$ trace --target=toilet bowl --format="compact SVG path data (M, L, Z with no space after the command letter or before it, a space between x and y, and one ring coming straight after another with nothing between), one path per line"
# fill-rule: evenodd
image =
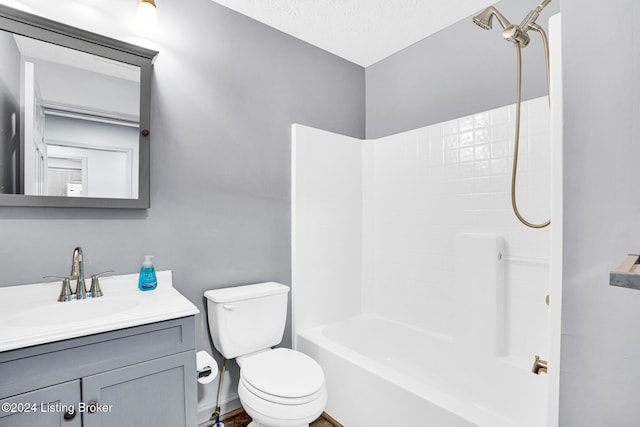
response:
M282 340L286 319L288 286L273 282L206 291L208 322L215 348L227 359L235 359L240 367L240 379L238 385L238 394L242 405L253 421L249 427L306 427L321 415L327 403L327 392L322 369L316 361L301 352L284 348L271 349Z
M327 395L323 371L317 363L308 356L294 350L278 348L273 350L257 354L240 360L240 378L238 389L240 400L245 410L253 419L252 427L307 427L309 423L319 417L326 405Z

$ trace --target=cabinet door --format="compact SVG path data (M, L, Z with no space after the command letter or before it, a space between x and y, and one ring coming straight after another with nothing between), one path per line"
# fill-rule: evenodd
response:
M0 400L0 427L81 427L81 417L77 411L80 398L80 380L67 382ZM68 410L68 413L65 420L65 414Z
M143 426L166 427L192 427L197 424L196 417L197 387L196 382L195 351L189 351L141 363L83 378L82 383L83 403L87 405L86 411L82 412L84 427L138 427Z

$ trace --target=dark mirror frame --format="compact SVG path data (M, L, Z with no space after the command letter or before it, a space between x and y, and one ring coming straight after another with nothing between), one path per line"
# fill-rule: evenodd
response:
M139 175L138 199L39 196L16 194L0 194L0 206L45 207L117 208L145 209L150 207L150 136L148 131L150 127L150 99L152 67L158 52L80 29L5 6L0 5L0 29L13 33L107 58L140 67L141 72L140 91L140 106Z

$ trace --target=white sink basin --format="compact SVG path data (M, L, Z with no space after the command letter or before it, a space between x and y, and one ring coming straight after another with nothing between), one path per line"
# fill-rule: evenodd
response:
M99 298L76 301L60 302L56 302L33 308L17 313L6 320L6 325L11 327L28 328L36 327L44 323L50 326L53 325L66 324L76 322L88 322L98 320L103 317L116 316L121 313L136 308L140 303L140 299L138 296L132 297L115 297L107 295Z
M51 342L152 323L198 314L199 310L173 287L171 271L157 271L158 289L143 292L138 289L138 274L106 277L101 278L101 286L105 296L99 298L64 302L57 301L61 286L60 282L0 287L0 352Z

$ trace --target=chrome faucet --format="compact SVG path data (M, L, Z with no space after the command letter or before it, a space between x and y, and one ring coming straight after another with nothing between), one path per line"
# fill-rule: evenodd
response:
M62 302L101 297L103 296L103 292L100 287L99 278L104 275L110 273L114 273L114 270L105 271L91 276L91 286L89 291L86 290L85 283L84 272L83 253L81 247L75 247L73 254L73 258L71 272L69 277L63 276L45 276L42 278L54 278L62 280L62 287L58 301ZM70 284L71 279L76 281L76 291L72 292Z
M83 299L87 298L87 294L85 286L84 272L83 255L82 249L79 247L75 247L73 254L73 259L71 271L70 278L76 280L76 286L75 295L77 300Z

